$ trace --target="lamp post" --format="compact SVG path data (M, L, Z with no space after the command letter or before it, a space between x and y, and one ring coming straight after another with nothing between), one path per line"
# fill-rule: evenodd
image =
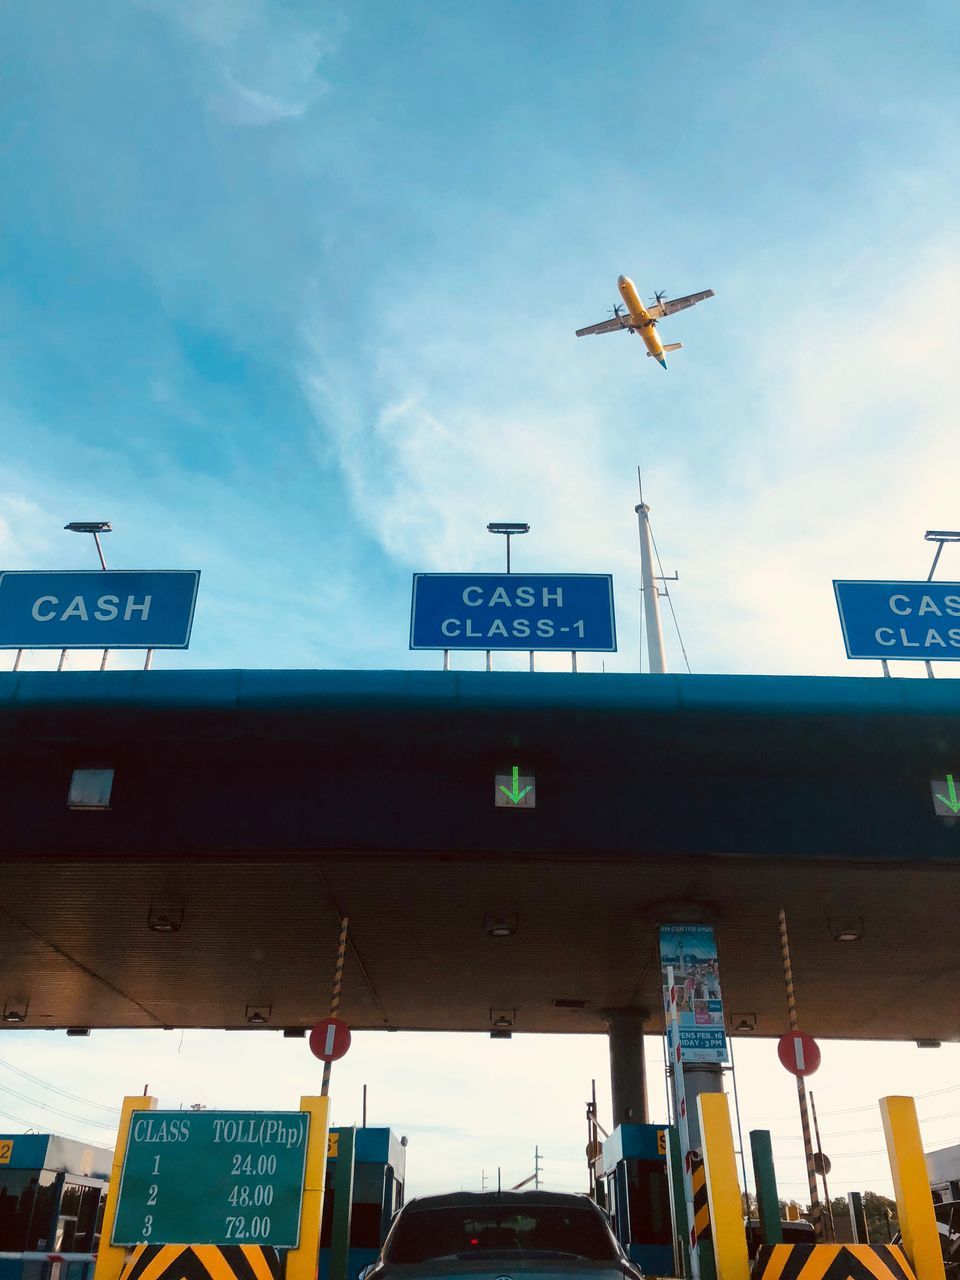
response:
M105 521L78 521L69 523L64 526L66 531L93 535L102 570L106 572L107 568L100 540L100 534L112 532L112 527L110 523ZM100 666L101 671L106 669L109 650L104 648ZM63 648L58 665L58 671L62 670L66 659L67 649Z
M511 537L529 533L530 525L524 522L490 522L487 526L487 531L493 534L505 535L506 539L506 573L511 574ZM492 659L491 650L486 650L486 671L492 671ZM534 671L534 651L530 651L530 670Z
M960 543L960 532L935 530L937 531L927 531L924 536L925 540L937 543L937 547L930 570L926 581L932 581L945 543ZM930 660L925 660L925 666L928 678L934 678L934 674Z

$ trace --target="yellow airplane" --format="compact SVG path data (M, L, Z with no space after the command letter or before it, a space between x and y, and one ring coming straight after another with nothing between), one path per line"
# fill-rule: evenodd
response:
M611 319L577 330L576 336L607 333L620 329L625 329L639 334L647 348L647 355L656 359L666 369L664 353L681 349L682 343L662 344L656 329L657 320L690 307L703 300L714 296L713 289L671 300L665 300L662 292L655 293L655 301L646 307L641 301L633 281L622 274L617 281L618 289L626 308L626 315L621 311L620 303L614 307Z

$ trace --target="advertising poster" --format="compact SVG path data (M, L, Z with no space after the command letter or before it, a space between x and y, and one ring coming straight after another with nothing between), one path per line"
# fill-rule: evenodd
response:
M681 1060L686 1063L724 1063L728 1058L716 941L712 925L671 925L660 926L659 935L664 1009L669 1029L669 993L667 974L668 966L672 966L677 993L677 1006L680 1030Z

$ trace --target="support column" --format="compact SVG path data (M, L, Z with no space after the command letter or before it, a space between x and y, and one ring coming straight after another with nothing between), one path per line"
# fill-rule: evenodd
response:
M647 1123L647 1107L643 1039L644 1027L649 1018L649 1012L646 1008L630 1007L604 1010L602 1014L609 1027L610 1061L614 1127L624 1123Z
M723 1070L719 1064L685 1064L683 1070L684 1092L687 1104L687 1115L691 1148L702 1149L702 1140L697 1099L702 1094L723 1093Z

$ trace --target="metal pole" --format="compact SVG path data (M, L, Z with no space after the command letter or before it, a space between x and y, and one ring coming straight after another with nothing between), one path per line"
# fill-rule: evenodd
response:
M506 571L509 575L511 571L511 558L510 551L511 533L506 533Z
M933 579L944 544L941 540L937 545L937 549L934 556L931 568L928 574L927 581L931 581Z
M442 669L445 671L449 671L450 667L450 650L446 648L443 652L443 665Z
M485 668L487 672L491 672L493 668L492 667L492 654L490 650L486 650L486 661Z
M748 1194L747 1171L740 1114L736 1071L734 1058L733 1039L731 1035L728 1039L730 1051L731 1068L738 1138L740 1146L741 1167L743 1176L743 1189L745 1200L744 1212L746 1217L749 1217L747 1200Z
M571 651L571 669L573 673L577 673L578 668L577 663L577 655L576 651Z
M330 1017L335 1019L339 1014L343 973L347 940L349 918L345 915L341 920L341 924L331 1002ZM328 1096L332 1063L327 1060L324 1065L321 1089L321 1096Z
M13 672L19 671L22 658L24 651L23 649L18 649L13 666Z
M143 670L148 672L152 667L152 663L154 651L151 647L151 649L147 649L145 658Z
M883 677L887 678L891 678L891 675L887 659L881 659L881 665Z
M807 1174L811 1216L817 1239L822 1242L824 1236L821 1207L818 1193L804 1078L798 1074L796 1078ZM795 1032L799 1029L785 912L781 909L779 913L779 927L781 951L783 961L790 1029Z
M652 541L649 524L649 506L642 502L635 507L638 518L641 560L641 592L644 605L649 664L651 673L665 673L667 669L665 660L663 639L659 608L659 593L653 573L653 562Z
M367 1128L367 1085L364 1083L362 1093L362 1127Z
M67 650L65 647L61 652L57 668L58 672L63 670L66 662Z
M817 1115L813 1090L810 1094L810 1104L817 1150L820 1156L821 1168L821 1178L823 1183L824 1199L826 1210L826 1216L829 1227L832 1242L836 1242L836 1233L827 1181L826 1160L823 1151L819 1131Z
M93 535L102 571L106 571L107 567L104 556L98 533L94 530ZM107 666L109 650L104 648L102 655L99 671L104 671Z
M687 1217L691 1280L700 1280L700 1264L696 1233L692 1176L693 1170L683 1077L677 996L673 965L667 967L667 981L669 992L669 1017L675 1116L680 1138L680 1151L683 1163L683 1178Z

